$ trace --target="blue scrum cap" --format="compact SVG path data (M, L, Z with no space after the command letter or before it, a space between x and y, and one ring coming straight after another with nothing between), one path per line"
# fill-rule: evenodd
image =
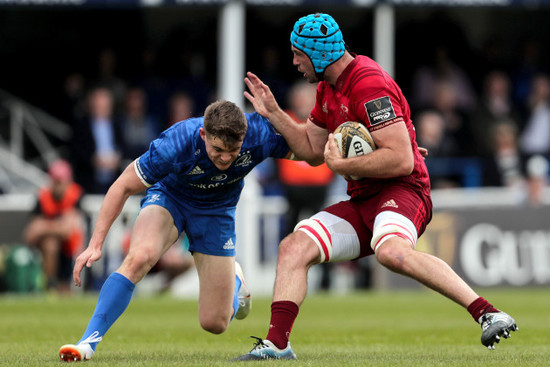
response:
M317 74L322 74L326 67L338 60L344 53L345 49L345 45L342 34L337 23L330 15L321 13L315 13L301 18L295 23L290 37L291 45L305 53L310 59Z

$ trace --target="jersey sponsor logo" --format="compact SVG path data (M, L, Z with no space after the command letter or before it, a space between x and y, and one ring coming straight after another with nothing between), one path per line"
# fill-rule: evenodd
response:
M396 202L392 199L387 201L381 206L381 208L388 207L398 208L398 206Z
M200 183L188 183L189 186L194 188L201 189L213 189L218 188L225 185L233 184L237 182L242 180L245 176L240 176L225 182L217 182L208 184Z
M242 167L247 166L253 163L253 162L252 158L250 154L247 154L240 157L236 160L235 165L237 167L244 166Z
M160 200L160 194L154 194L146 201L149 202L156 202Z
M217 182L226 180L228 176L227 174L219 174L221 175L214 176L210 179L213 181Z
M227 250L234 249L235 249L235 245L232 239L231 238L224 244L223 249Z
M382 97L375 100L370 101L365 104L366 111L371 125L375 125L394 119L396 115L390 99L387 95L386 97Z
M199 166L195 166L192 171L187 174L189 175L193 175L204 174L204 172Z

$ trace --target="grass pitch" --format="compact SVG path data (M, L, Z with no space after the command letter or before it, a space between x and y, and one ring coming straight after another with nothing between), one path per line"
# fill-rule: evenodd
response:
M254 299L253 309L247 319L233 322L226 333L215 336L201 330L197 320L197 300L179 300L166 296L151 298L135 297L126 312L111 329L99 346L92 360L83 363L87 366L222 366L276 364L299 366L488 366L550 366L550 295L547 289L482 290L483 296L515 317L521 330L512 334L512 338L501 342L493 352L488 350L480 344L480 328L465 310L439 295L427 290L387 292L365 292L342 296L319 294L309 296L301 309L290 338L299 361L227 362L232 358L249 351L252 346L250 335L265 337L269 320L270 299ZM0 295L0 366L56 366L65 365L58 359L57 350L63 344L76 342L82 334L95 306L96 294L72 297Z

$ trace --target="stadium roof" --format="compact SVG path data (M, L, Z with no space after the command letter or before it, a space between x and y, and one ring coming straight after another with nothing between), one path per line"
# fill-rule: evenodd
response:
M382 4L388 4L398 6L452 6L456 7L465 6L494 6L498 7L511 6L523 6L533 8L550 5L550 0L242 0L249 5L268 6L288 6L311 5L351 6L366 7ZM231 0L0 0L0 6L24 6L31 7L35 6L90 7L149 7L201 5L220 5L228 2Z

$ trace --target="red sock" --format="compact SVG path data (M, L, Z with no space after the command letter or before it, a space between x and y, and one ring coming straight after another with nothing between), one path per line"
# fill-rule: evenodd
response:
M479 297L470 304L467 309L470 313L476 322L478 322L479 318L483 315L488 312L501 312L496 308L482 297Z
M271 319L268 334L266 338L274 344L277 348L282 349L286 348L291 330L299 311L299 306L295 303L291 301L277 301L272 303L271 308Z

